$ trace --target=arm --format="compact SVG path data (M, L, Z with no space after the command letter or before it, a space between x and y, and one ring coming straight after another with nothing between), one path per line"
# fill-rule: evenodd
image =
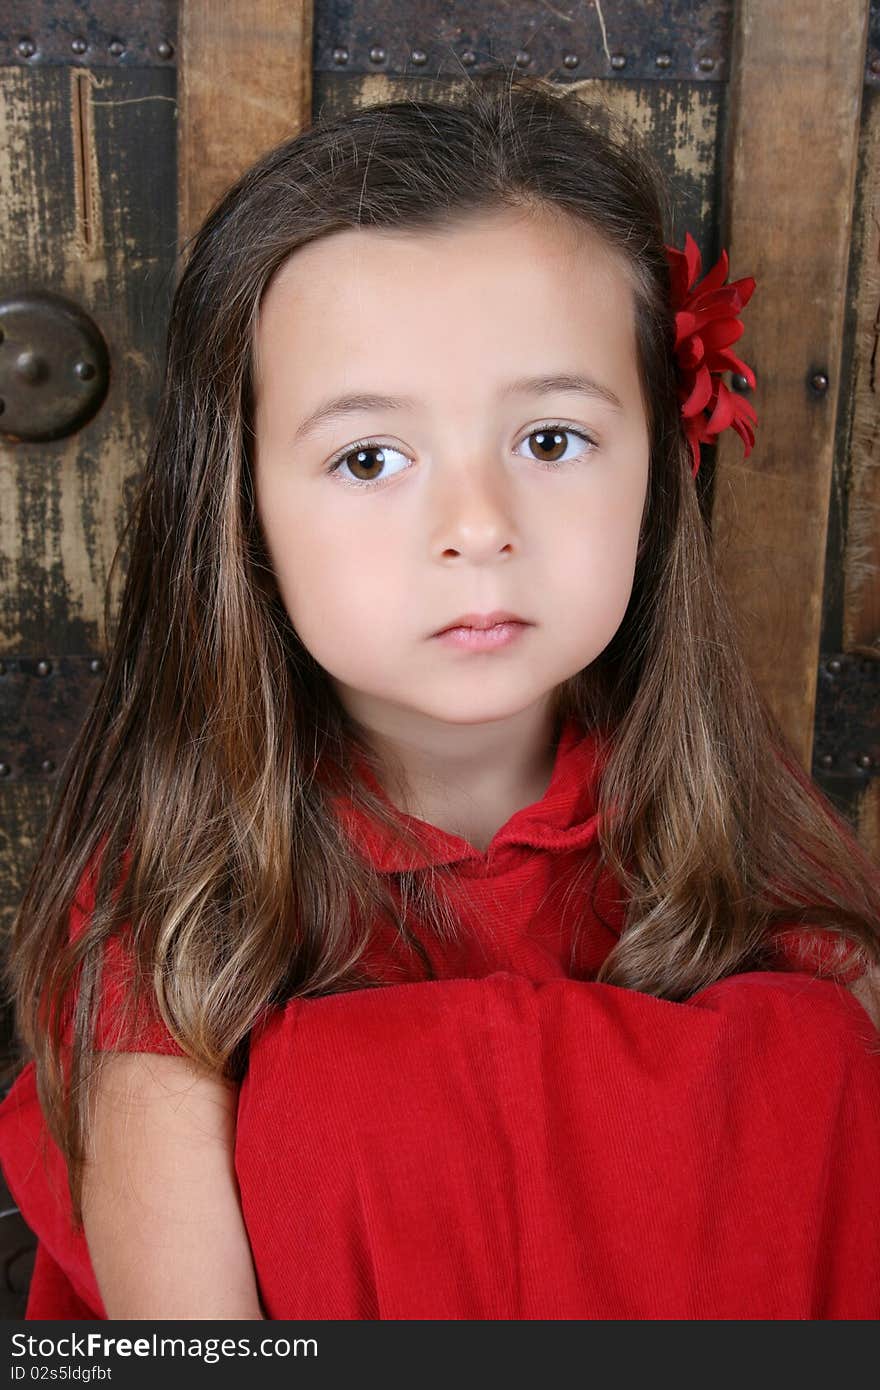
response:
M262 1319L251 1252L243 1220L234 1167L234 1133L238 1087L201 1072L185 1057L140 1053L116 1053L108 1057L96 1088L89 1156L83 1186L83 1225L94 1271L109 1319Z

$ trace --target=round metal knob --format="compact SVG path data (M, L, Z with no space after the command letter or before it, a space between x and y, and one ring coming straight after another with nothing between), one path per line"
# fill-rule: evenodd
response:
M0 431L5 438L20 441L56 440L75 432L94 416L105 398L109 383L109 356L104 339L94 322L75 304L53 293L23 292L0 301Z

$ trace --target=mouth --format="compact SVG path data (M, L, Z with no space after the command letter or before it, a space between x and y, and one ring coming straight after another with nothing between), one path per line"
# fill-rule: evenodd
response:
M531 625L529 621L514 613L499 610L485 614L472 613L463 615L454 620L433 634L439 636L454 629L471 629L479 631L484 631L503 624L510 624Z

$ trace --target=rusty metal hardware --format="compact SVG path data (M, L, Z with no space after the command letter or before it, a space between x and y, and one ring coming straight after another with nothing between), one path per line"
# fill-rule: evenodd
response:
M97 326L76 304L56 294L45 292L22 292L0 300L0 435L11 441L39 441L59 439L77 431L97 412L106 395L109 382L109 356L105 342Z
M380 68L390 75L409 75L425 67L432 76L460 76L462 69L477 69L488 59L565 79L567 70L575 77L727 81L729 67L730 27L734 0L608 0L601 5L564 3L538 7L530 0L499 6L492 0L473 0L465 7L441 7L433 0L408 0L403 15L384 0L320 0L314 6L314 72L364 73ZM177 66L178 4L173 0L88 0L31 0L25 8L0 4L0 62L31 67L45 64L119 68ZM880 0L871 0L864 82L880 86Z
M118 68L173 66L178 27L177 0L92 0L30 0L27 5L0 4L0 63L11 62L30 67L47 64Z
M539 73L554 80L593 77L644 81L680 79L714 84L727 82L733 0L648 0L635 6L631 0L603 0L602 6L566 4L536 6L532 0L516 0L500 7L494 0L471 0L467 6L440 7L432 0L408 0L404 13L384 0L355 0L346 4L317 4L314 8L314 73L365 74L379 70L392 76L426 72L434 78L460 77L463 70L474 73L499 64L508 69Z
M880 772L880 648L876 654L859 653L824 653L820 662L817 681L813 762L813 773L822 784L842 781L860 785Z
M61 767L100 687L105 665L102 657L93 654L43 657L3 657L0 662L0 785L7 781L50 781Z
M817 397L822 397L827 393L829 385L829 378L827 373L824 369L820 368L811 371L809 374L809 388L812 394Z

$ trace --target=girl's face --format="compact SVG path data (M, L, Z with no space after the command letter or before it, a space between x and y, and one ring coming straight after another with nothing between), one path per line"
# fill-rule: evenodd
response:
M498 721L542 706L560 683L592 662L613 638L630 600L649 466L649 437L637 370L632 290L619 262L589 232L557 219L505 210L437 233L348 229L298 249L275 276L264 297L256 340L254 470L258 515L283 602L302 643L329 674L342 704L367 728L389 735L405 721L408 731ZM529 623L508 646L480 653L449 645L433 635L463 614L511 611ZM592 386L549 380L563 377L588 379Z

